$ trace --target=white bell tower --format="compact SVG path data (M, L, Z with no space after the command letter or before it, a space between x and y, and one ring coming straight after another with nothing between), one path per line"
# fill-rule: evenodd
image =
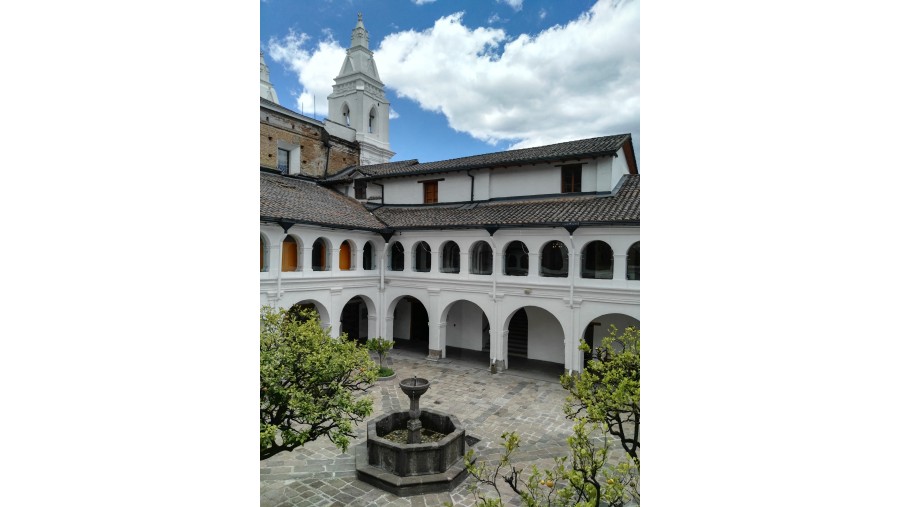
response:
M389 117L390 105L384 94L384 85L380 79L373 57L373 53L368 49L368 32L364 28L361 12L351 37L351 47L347 50L345 59L333 86L333 91L328 97L328 119L345 127L355 130L355 140L359 142L361 150L360 165L366 165L388 162L394 154L389 147Z
M271 101L279 105L279 103L275 89L270 81L270 75L269 70L264 60L263 53L261 50L260 55L260 97Z

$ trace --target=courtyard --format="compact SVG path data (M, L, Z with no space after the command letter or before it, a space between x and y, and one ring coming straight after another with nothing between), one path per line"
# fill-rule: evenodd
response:
M559 384L558 373L537 362L532 369L524 360L518 368L492 374L484 362L464 355L436 361L426 359L418 350L392 350L386 363L397 373L395 379L377 382L369 392L374 402L372 418L385 413L409 409L409 401L398 386L400 379L416 376L430 380L432 386L420 401L422 409L430 408L455 415L466 429L467 434L480 440L473 446L479 460L496 462L501 454L501 435L505 432L517 431L521 439L521 446L511 459L517 468L529 469L533 463L540 468L552 466L554 457L568 455L566 439L571 433L572 423L564 417L562 409L567 392ZM357 480L354 462L354 447L365 443L365 423L357 425L357 438L344 454L325 437L290 452L285 452L260 462L260 507L315 506L439 506L447 502L455 506L474 506L475 498L468 488L475 481L470 477L451 492L405 497L399 497ZM519 500L504 483L504 503L519 506Z

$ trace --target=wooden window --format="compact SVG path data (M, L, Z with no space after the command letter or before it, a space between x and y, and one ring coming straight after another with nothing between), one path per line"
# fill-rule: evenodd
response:
M561 189L561 193L581 192L581 174L582 164L571 164L561 166L562 182Z
M297 270L298 266L298 245L295 239L288 235L285 239L282 245L282 272L292 272Z
M355 199L366 199L366 181L356 180L355 179L354 183Z
M424 195L424 204L434 203L438 202L438 181L423 181Z
M341 242L339 253L339 270L351 270L351 247L348 241Z

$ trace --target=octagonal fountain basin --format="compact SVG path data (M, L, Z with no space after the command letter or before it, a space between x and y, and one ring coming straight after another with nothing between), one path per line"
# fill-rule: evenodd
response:
M450 491L462 482L467 475L463 457L466 451L465 430L455 416L434 410L421 410L419 420L426 436L432 435L436 441L412 444L393 441L385 437L399 430L406 430L411 417L408 411L390 413L369 421L367 427L367 442L356 447L356 461L357 477L361 480L399 496L405 496Z

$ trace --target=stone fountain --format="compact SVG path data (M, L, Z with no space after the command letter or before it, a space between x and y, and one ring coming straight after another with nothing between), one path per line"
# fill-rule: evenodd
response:
M434 410L420 410L419 399L431 386L428 380L414 377L400 380L400 388L410 399L410 411L389 413L371 420L367 426L367 442L356 447L356 462L357 478L398 496L405 496L448 491L460 484L467 475L463 459L466 449L465 431L455 416ZM396 431L407 430L406 443L396 441ZM423 432L428 434L430 441L423 442Z

